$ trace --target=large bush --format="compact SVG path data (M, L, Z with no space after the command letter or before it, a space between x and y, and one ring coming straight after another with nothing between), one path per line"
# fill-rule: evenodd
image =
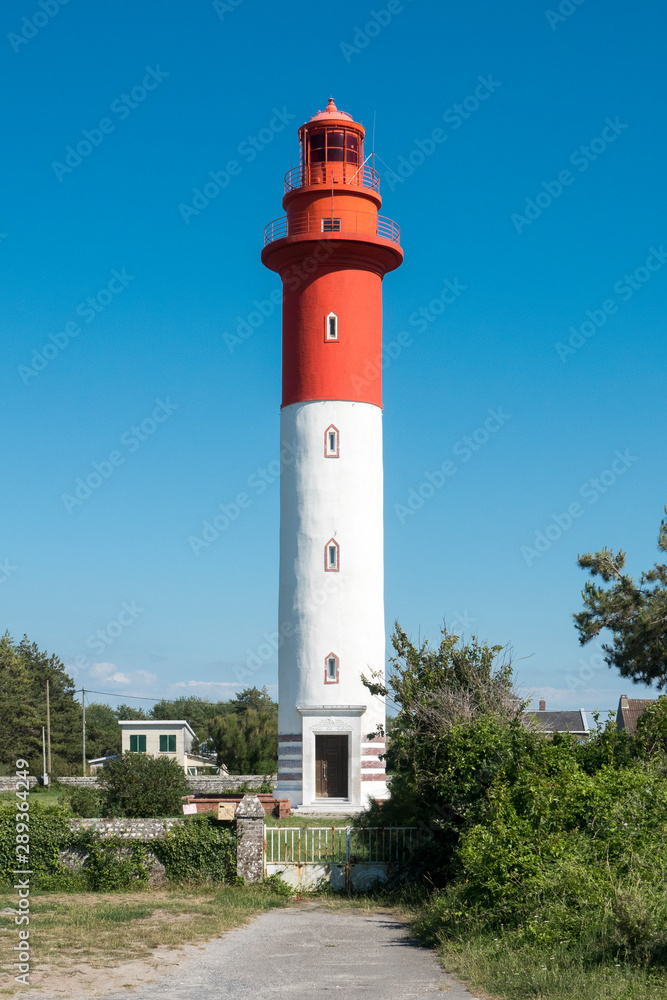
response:
M105 807L106 815L120 817L172 817L182 814L182 797L189 794L189 786L184 772L175 759L164 756L153 757L149 755L129 751L110 762L99 777L105 793Z
M664 833L667 828L667 784L660 768L639 762L619 769L606 765L591 776L576 761L566 757L556 774L539 767L525 770L512 784L505 775L498 775L475 822L462 832L455 854L456 875L439 899L433 900L431 916L437 912L441 930L460 935L482 922L490 928L515 928L521 939L547 945L574 943L587 936L591 959L619 958L641 964L667 962L667 887L663 858Z
M582 961L661 967L667 966L667 866L664 861L664 842L667 829L667 698L661 698L646 714L635 737L617 729L613 719L598 725L588 742L578 743L569 733L550 737L527 726L502 691L511 692L511 670L493 668L491 654L501 650L480 646L475 640L466 648L447 635L439 650L413 646L399 629L393 643L398 653L392 685L399 711L389 744L392 801L371 812L367 821L416 823L422 830L420 851L395 877L437 888L425 908L419 928L431 941L466 940L481 932L492 940L509 935L516 946L574 949Z

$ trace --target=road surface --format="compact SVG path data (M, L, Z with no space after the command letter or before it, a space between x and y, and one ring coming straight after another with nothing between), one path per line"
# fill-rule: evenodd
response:
M340 1000L403 1000L446 995L447 1000L473 1000L474 995L441 969L433 951L422 947L410 937L404 924L392 915L350 910L333 911L314 902L265 912L247 925L208 942L192 957L188 957L155 982L138 984L134 990L121 989L107 995L106 1000L127 1000L128 996L151 1000L308 1000L330 996Z

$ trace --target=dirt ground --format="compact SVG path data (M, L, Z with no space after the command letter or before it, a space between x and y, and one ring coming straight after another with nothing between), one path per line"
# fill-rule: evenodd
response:
M195 961L207 942L221 939L229 931L245 924L256 914L274 905L284 906L284 900L273 900L266 894L239 886L214 893L159 891L129 894L35 894L31 899L29 991L51 997L102 997L123 987L137 988L175 974L183 963ZM17 996L26 992L26 986L15 981L19 930L14 921L18 910L4 897L0 906L0 996Z
M30 994L78 999L87 997L103 997L124 987L135 990L143 985L156 982L173 970L180 969L184 963L198 957L198 953L204 950L202 945L186 945L177 950L168 947L160 947L154 951L149 959L132 960L114 967L94 967L87 963L73 963L62 966L37 963L30 975ZM8 997L21 995L28 991L8 977L4 976L1 993Z

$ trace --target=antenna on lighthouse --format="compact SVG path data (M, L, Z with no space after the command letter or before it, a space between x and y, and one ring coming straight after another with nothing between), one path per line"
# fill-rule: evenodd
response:
M372 137L372 168L375 169L374 163L375 153L375 139L376 117L376 110L374 110L373 126Z

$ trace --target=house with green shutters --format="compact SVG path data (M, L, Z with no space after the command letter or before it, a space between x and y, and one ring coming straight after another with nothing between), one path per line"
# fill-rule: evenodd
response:
M122 734L122 752L145 753L155 756L163 755L175 758L187 774L211 773L209 769L214 768L216 773L221 773L221 769L217 768L215 757L192 753L192 745L197 735L186 720L155 720L137 719L135 720L119 720Z

